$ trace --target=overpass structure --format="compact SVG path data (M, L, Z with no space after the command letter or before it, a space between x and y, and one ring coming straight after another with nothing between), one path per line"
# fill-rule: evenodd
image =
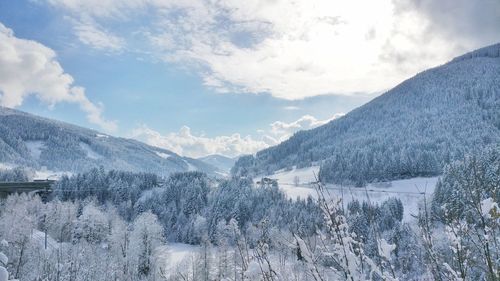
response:
M52 184L56 181L52 180L35 180L30 182L0 182L0 198L7 197L8 194L17 193L39 193L42 195L46 195L52 192Z

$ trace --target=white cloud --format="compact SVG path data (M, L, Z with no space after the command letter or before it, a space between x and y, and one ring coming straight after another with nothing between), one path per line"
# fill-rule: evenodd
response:
M213 154L220 154L232 157L243 154L250 154L270 146L263 140L255 140L248 136L244 137L236 133L229 136L219 136L212 138L206 137L202 135L193 135L189 127L184 126L176 133L170 133L166 135L162 135L158 132L151 129L146 126L141 127L133 130L131 136L154 146L165 148L181 155L195 158Z
M201 135L194 135L189 127L184 126L177 132L164 135L144 125L132 131L131 137L144 141L151 145L167 149L184 156L193 157L197 158L213 154L219 154L231 157L246 154L252 154L258 151L279 143L287 139L295 132L314 128L322 125L342 115L343 114L338 114L326 120L319 120L312 116L306 115L295 121L289 123L278 121L270 124L270 130L260 130L257 132L261 135L258 139L250 136L243 137L236 133L229 136L217 136L212 138Z
M324 120L319 120L313 116L309 115L305 115L295 121L288 123L280 121L277 121L270 124L271 128L270 133L280 142L281 142L287 139L296 132L300 130L306 130L318 127L327 123L334 119L338 118L344 115L343 113L338 113L328 119Z
M81 42L94 48L102 50L119 51L123 49L124 45L124 40L121 38L116 36L96 25L97 24L80 22L75 24L74 28L77 36Z
M95 124L108 131L112 131L116 129L116 123L106 120L102 116L102 106L95 105L86 97L84 88L73 85L73 80L72 76L66 73L56 59L56 55L53 50L37 42L18 38L14 35L13 31L0 23L0 105L10 107L17 107L21 105L26 97L33 95L43 102L52 106L61 102L66 102L78 104L81 109L87 114L87 118L91 123Z
M102 23L123 21L136 17L148 17L147 23L126 32L142 32L151 42L157 56L170 63L177 63L183 67L189 66L199 71L205 84L222 92L238 92L253 93L268 92L277 97L288 99L296 99L330 93L353 95L357 92L377 92L391 87L409 76L429 67L445 62L466 49L472 49L499 39L496 34L500 8L498 1L483 0L477 5L467 0L422 1L418 0L387 0L375 1L353 0L250 1L230 0L211 1L199 0L134 0L130 1L110 0L46 0L77 17L84 15ZM489 9L485 13L483 6ZM449 26L461 26L454 29Z

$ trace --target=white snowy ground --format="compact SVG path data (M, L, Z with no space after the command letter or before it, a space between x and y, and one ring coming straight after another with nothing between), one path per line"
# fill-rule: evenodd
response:
M72 174L71 172L59 171L55 171L44 169L39 170L35 171L35 174L34 179L37 180L44 180L48 179L53 180L58 180L64 175L71 176Z
M184 265L195 259L196 254L200 251L200 246L198 246L180 243L169 243L164 246L160 246L156 251L157 259L164 272L168 273L168 275L175 275L176 271L181 270L185 270Z
M11 169L15 167L16 166L11 165L13 164L5 163L0 163L0 169Z
M326 185L331 196L341 197L345 205L354 199L361 201L369 201L373 203L380 203L391 197L397 197L402 201L404 208L404 220L408 221L412 219L412 215L418 214L419 207L425 196L432 195L439 177L421 178L423 177L416 178L369 184L363 188L347 187L331 184ZM295 169L288 171L281 171L266 177L277 179L279 186L289 198L306 198L310 195L315 198L317 197L316 191L311 183L316 181L315 177L319 171L319 166L314 166L306 168ZM295 185L294 179L297 175L299 179L299 186ZM262 177L256 177L256 181Z
M34 171L34 174L33 179L36 180L44 180L48 179L52 180L56 180L60 179L63 175L66 175L71 176L73 173L66 171L57 171L49 170L45 168L42 168L42 169ZM17 165L8 163L0 163L0 169L12 169L17 167Z
M176 261L180 261L186 258L191 258L191 256L195 254L200 248L199 246L191 245L180 243L169 243L167 246L167 250L170 259Z

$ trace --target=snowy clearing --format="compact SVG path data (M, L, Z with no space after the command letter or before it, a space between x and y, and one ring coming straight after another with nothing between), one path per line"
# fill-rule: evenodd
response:
M387 182L372 183L363 188L349 187L332 184L326 184L330 196L341 197L345 205L355 199L362 201L368 201L379 204L391 197L396 197L401 200L405 209L404 216L405 221L411 220L413 215L418 214L419 205L425 195L431 195L433 192L437 183L438 177L434 177L426 178L421 177L417 178L398 180ZM279 188L283 190L288 197L294 199L301 198L303 199L309 196L318 197L316 191L311 183L315 182L315 176L319 171L319 166L314 166L301 169L294 169L287 171L283 170L267 177L278 180ZM256 177L255 181L259 181L261 177ZM298 185L294 183L298 178Z
M299 183L304 184L310 183L312 182L316 182L316 177L319 172L320 166L313 166L299 169L294 168L288 171L284 170L281 170L274 174L268 177L274 178L272 179L277 179L280 185L287 184L294 185L294 178L298 176Z
M404 208L404 213L403 220L406 221L412 220L414 215L418 214L419 208L425 196L429 196L433 193L439 177L423 178L419 177L410 179L399 180L388 182L374 183L370 184L363 188L345 187L334 185L327 185L327 188L334 194L343 198L344 205L355 199L362 201L368 201L379 204L392 197L398 198L402 201Z

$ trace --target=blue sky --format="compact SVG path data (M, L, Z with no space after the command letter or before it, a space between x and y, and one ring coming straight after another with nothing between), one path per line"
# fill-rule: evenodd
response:
M443 63L461 52L499 41L496 28L500 22L498 2L483 0L480 7L471 6L470 1L443 1L438 4L431 1L380 1L375 4L352 1L296 1L258 1L150 0L146 1L90 0L48 0L16 1L0 0L0 29L3 40L0 44L0 87L0 104L120 136L131 137L193 157L216 153L232 156L253 152L284 140L297 130L316 127L357 107L419 71ZM453 13L444 17L438 12L451 3L456 6ZM358 8L361 3L372 6L362 10Z

